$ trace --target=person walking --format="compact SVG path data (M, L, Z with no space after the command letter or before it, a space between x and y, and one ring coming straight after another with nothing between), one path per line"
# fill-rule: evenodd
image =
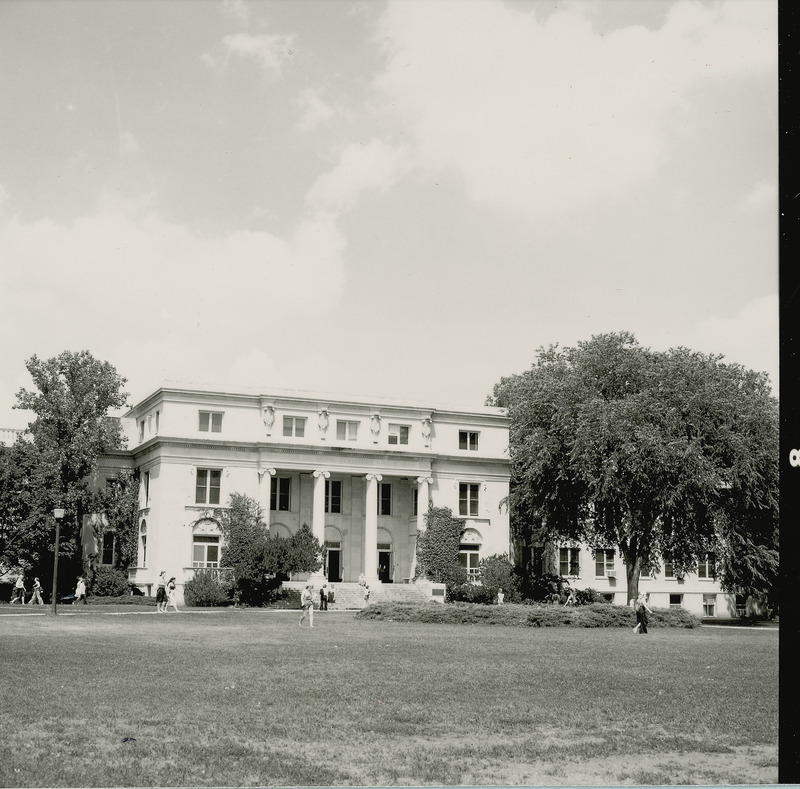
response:
M309 619L309 626L313 628L313 589L311 584L308 584L303 590L301 594L301 606L302 612L300 620L298 624L302 626L303 621L307 618Z
M42 588L39 578L35 576L32 591L32 597L29 604L36 604L43 605L43 602L41 594Z
M369 604L369 602L371 595L371 590L369 586L365 584L364 589L364 596L365 606Z
M637 623L634 629L634 633L641 634L647 634L648 614L653 614L647 604L647 596L644 592L640 592L637 597L634 603L634 608L636 615Z
M18 601L23 605L25 604L25 591L24 578L23 574L20 574L17 579L14 586L13 595L10 603L13 604Z
M167 599L166 584L167 586L166 572L162 570L159 575L156 597L157 608L157 612L166 612Z
M172 577L167 584L166 589L167 598L164 607L164 612L166 612L169 606L172 606L176 612L180 612L177 605L176 581L175 577Z
M87 604L86 585L83 577L79 575L76 585L75 594L73 602L73 605L79 603L81 600L85 606Z
M320 611L327 610L328 596L328 592L327 585L325 582L320 589Z
M335 601L335 593L333 585L332 584L329 588L327 596L327 602L332 605Z

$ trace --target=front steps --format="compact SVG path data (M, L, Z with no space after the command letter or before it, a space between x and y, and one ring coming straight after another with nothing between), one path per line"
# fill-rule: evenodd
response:
M370 585L370 603L389 601L426 602L430 600L431 596L425 589L414 584L386 584L378 583ZM335 597L334 602L328 604L328 610L356 610L365 607L364 587L357 583L328 583L328 588L333 588ZM306 582L296 582L284 582L283 587L301 590L305 587ZM315 585L314 590L314 597L315 609L319 610L320 599L319 595L320 587Z

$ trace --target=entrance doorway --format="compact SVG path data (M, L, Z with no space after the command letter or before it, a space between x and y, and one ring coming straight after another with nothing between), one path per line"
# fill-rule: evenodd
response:
M381 583L392 583L392 555L391 551L379 550L378 555L378 578Z
M327 571L326 575L329 582L342 582L341 569L341 550L337 547L328 547L327 552L326 563Z

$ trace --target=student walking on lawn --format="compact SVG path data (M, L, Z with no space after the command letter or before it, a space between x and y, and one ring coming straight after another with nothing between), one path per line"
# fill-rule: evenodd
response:
M164 606L164 613L171 606L174 608L175 612L180 612L177 605L176 588L176 580L173 576L169 581L166 588L167 600Z
M28 604L36 604L43 605L43 602L41 594L42 588L39 578L35 576L32 591L32 597Z
M647 597L644 592L640 592L634 603L634 607L638 624L634 628L634 633L647 634L648 614L651 614L652 612L647 605Z
M18 601L23 605L25 604L25 593L24 578L21 573L16 580L11 601L9 602L12 604Z
M303 621L307 618L309 619L309 626L313 628L313 594L312 585L308 584L303 590L301 594L301 602L302 614L299 622L299 626L302 626Z

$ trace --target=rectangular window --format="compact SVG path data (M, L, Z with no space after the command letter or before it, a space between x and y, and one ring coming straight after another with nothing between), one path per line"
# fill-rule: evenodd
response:
M615 568L614 563L615 551L612 549L598 549L595 553L596 566L595 571L596 577L615 577Z
M683 594L669 594L669 608L682 608L682 602Z
M273 477L271 482L270 499L270 511L290 511L291 497L291 478L285 477Z
M296 437L304 437L306 418L304 417L283 416L283 436Z
M159 432L160 424L160 411L157 410L155 413L155 432L157 433Z
M706 553L704 557L698 562L698 578L713 579L715 576L715 553Z
M480 485L477 483L459 483L459 515L467 517L477 517L479 513L479 491Z
M142 442L144 441L145 429L145 421L141 420L139 424L139 441Z
M415 488L412 492L412 512L413 516L417 516L418 512L419 493L419 489Z
M356 421L345 421L339 420L337 423L337 440L350 441L357 441L359 423Z
M114 561L114 556L115 534L112 532L105 532L103 535L101 554L101 564L106 565L113 565Z
M664 563L664 574L666 579L675 579L673 562L669 559L665 558Z
M215 469L197 469L196 490L196 496L195 503L200 504L220 504L221 475L221 470Z
M378 514L389 516L392 514L392 485L389 483L379 483L378 500Z
M193 554L192 559L194 568L219 568L220 546L220 536L195 535L193 539Z
M223 413L219 412L199 411L199 426L198 428L200 432L206 432L221 433L222 429L222 421Z
M703 594L703 608L704 616L709 617L715 617L716 594Z
M342 513L341 505L342 499L342 481L338 480L325 480L325 513Z
M388 445L408 445L409 441L409 425L390 424L388 426Z
M559 572L562 577L570 576L575 577L580 576L580 569L579 558L580 548L561 547L559 553Z
M145 507L149 506L150 482L150 471L144 473L143 478L143 484L142 488L143 492L143 499Z
M474 431L459 431L459 449L463 450L478 451L478 441L479 433Z

